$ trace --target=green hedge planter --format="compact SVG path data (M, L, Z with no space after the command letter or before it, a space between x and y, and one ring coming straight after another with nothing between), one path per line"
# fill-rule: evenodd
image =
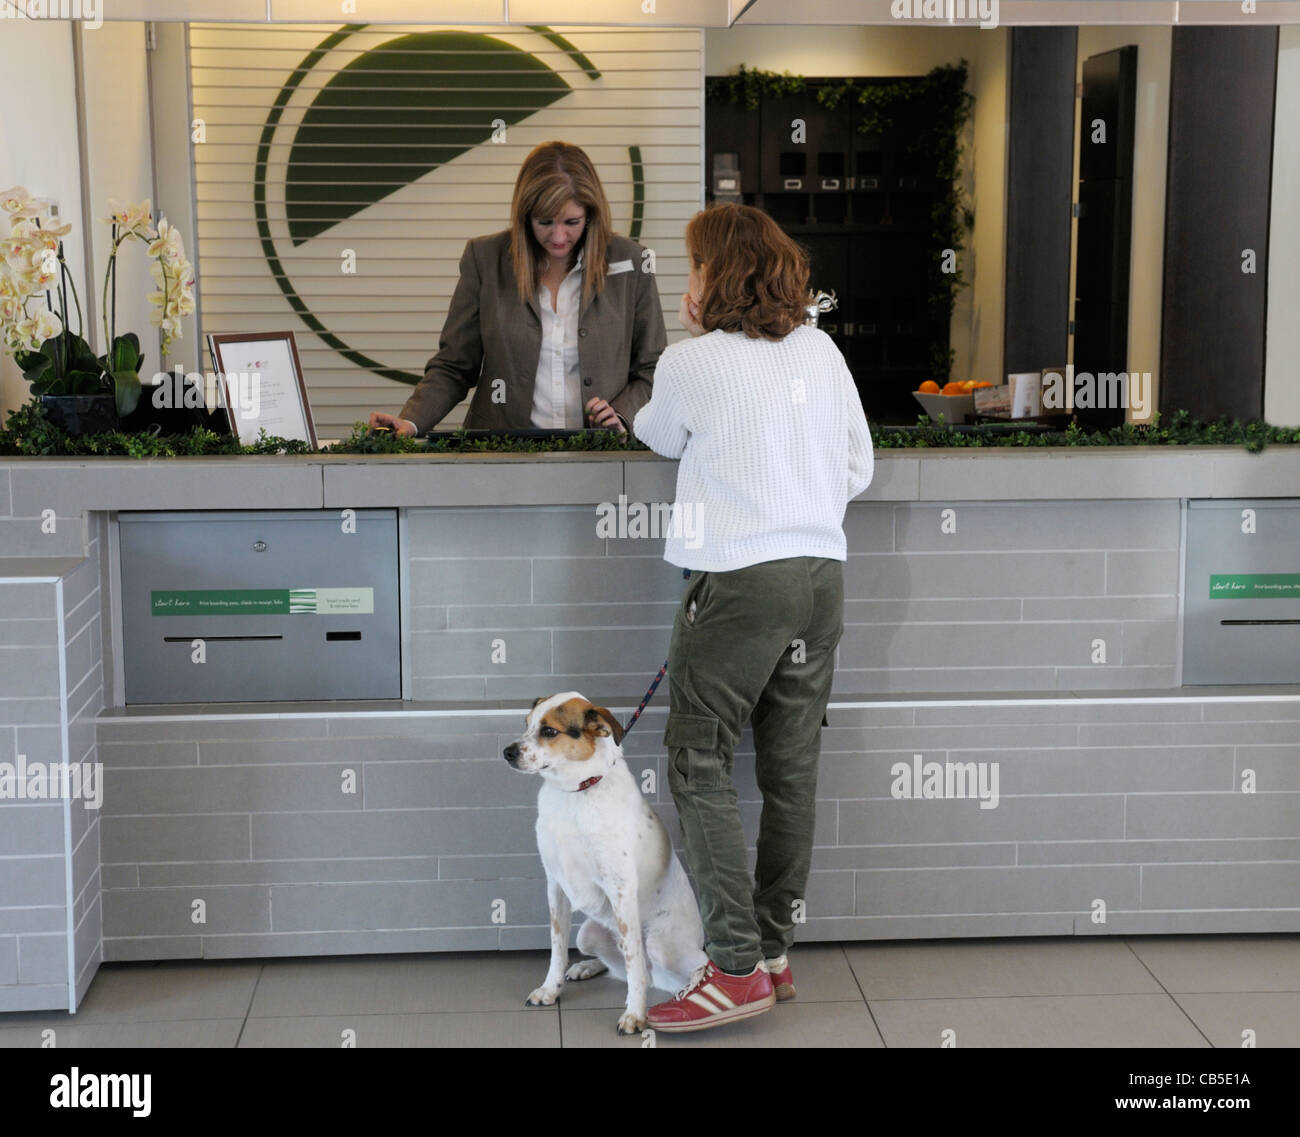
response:
M996 433L978 428L958 431L919 415L917 430L905 431L871 425L875 449L920 448L1143 446L1179 446L1202 445L1239 446L1251 452L1260 452L1268 445L1300 445L1300 428L1276 427L1261 422L1243 423L1222 418L1207 423L1194 420L1180 410L1164 425L1156 414L1151 425L1123 426L1089 432L1074 425L1059 433ZM313 454L307 442L259 435L258 441L248 446L198 427L183 435L124 434L117 432L70 437L47 418L38 400L10 412L0 436L0 456L79 456L153 457L279 454ZM650 453L639 441L605 431L586 432L567 438L542 441L523 439L470 439L462 434L435 442L370 433L364 422L355 422L350 437L320 451L327 454L386 454L592 452Z

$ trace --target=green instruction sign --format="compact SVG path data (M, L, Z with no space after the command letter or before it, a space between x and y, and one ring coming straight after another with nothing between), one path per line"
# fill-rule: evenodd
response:
M1210 574L1209 599L1282 598L1300 598L1300 573L1278 574Z
M310 614L372 614L374 610L373 587L358 588L259 589L151 591L151 614L155 616Z

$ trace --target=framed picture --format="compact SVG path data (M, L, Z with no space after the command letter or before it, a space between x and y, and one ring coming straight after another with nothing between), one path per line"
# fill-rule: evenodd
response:
M259 430L265 428L267 435L307 441L313 450L319 449L293 332L285 331L236 334L211 334L206 337L232 433L240 443L246 445L256 440Z

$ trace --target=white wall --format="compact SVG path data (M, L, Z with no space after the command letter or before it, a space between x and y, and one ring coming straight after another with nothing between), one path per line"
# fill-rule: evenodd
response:
M180 23L156 23L155 28L156 48L148 54L152 77L154 135L157 140L155 163L157 199L154 205L181 234L188 259L196 266L196 314L181 319L182 334L174 340L161 369L170 371L179 362L187 374L196 370L203 371L206 358L202 345L198 313L201 306L201 283L197 275L197 233L194 216L191 122L188 87L189 61L186 47L187 27ZM149 371L156 370L151 361Z
M105 222L110 197L125 205L153 198L144 23L134 22L105 22L99 29L77 29L82 38L86 100L90 222L94 245L94 276L97 305L103 301L102 289L111 245L111 225ZM132 239L119 248L116 273L116 335L134 332L139 338L144 355L142 379L146 381L159 367L159 334L149 321L152 308L145 297L157 288L149 271L146 243ZM97 353L106 351L102 305L94 337L86 337Z
M49 20L3 20L0 25L0 108L0 191L21 184L36 196L54 199L58 203L61 221L74 227L65 239L65 255L84 305L87 293L82 240L82 224L72 32L69 23ZM30 400L31 392L11 357L0 351L0 418ZM73 327L75 331L75 308L69 295Z
M1295 204L1300 201L1300 132L1296 127L1296 118L1300 113L1300 25L1280 28L1268 267L1268 300L1264 404L1264 419L1273 425L1300 426L1300 321L1300 217Z
M940 63L955 62L964 56L973 62L986 34L977 28L909 27L895 25L890 27L812 26L738 26L727 29L711 29L705 32L705 74L714 75L731 73L742 61L749 68L786 71L807 76L903 76L923 74Z
M66 260L75 274L86 325L80 330L97 353L106 349L102 320L103 287L112 229L104 220L110 198L133 203L153 195L143 23L105 23L95 29L80 22L53 20L7 20L0 24L4 52L0 75L0 104L7 108L0 120L0 190L19 183L36 195L57 200L62 221L74 227L64 239ZM146 355L145 368L149 375L159 366L158 334L149 321L150 307L145 296L154 289L144 243L130 242L119 252L117 280L117 332L136 331ZM88 214L82 213L82 169L78 147L74 36L81 40L85 94ZM28 402L32 394L11 357L0 356L0 414ZM87 229L93 244L93 262L87 267L83 253ZM77 331L75 306L69 296L69 321ZM89 323L92 308L97 319Z

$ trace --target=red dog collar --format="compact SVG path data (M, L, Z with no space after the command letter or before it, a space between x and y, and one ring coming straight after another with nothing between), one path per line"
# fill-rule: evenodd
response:
M580 792L589 788L601 780L603 776L596 776L583 781L575 792Z

